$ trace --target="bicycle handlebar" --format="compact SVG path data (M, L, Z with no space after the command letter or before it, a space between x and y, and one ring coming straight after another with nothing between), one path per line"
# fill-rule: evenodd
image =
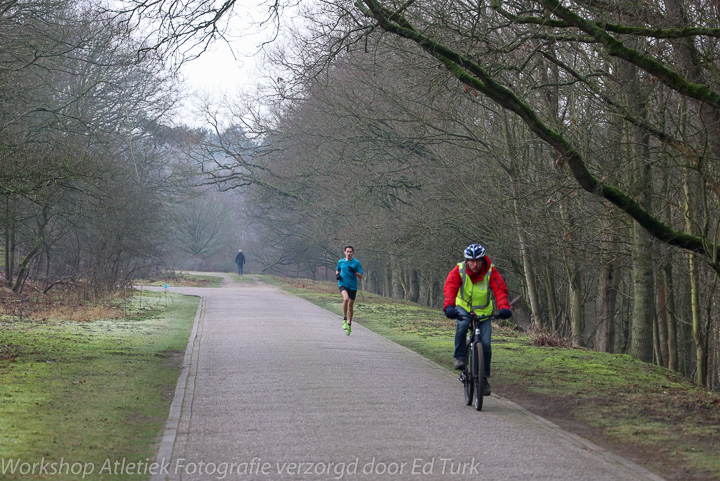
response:
M481 316L479 316L473 312L471 312L470 315L470 319L477 322L478 321L492 320L496 319L500 319L500 318L499 314L493 314Z

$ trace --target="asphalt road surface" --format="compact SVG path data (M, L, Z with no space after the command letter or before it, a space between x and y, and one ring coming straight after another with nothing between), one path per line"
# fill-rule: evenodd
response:
M336 480L573 480L657 480L661 478L570 433L497 396L486 398L482 413L464 405L462 389L456 374L354 323L351 337L342 330L340 317L272 286L261 284L233 284L228 276L226 287L201 289L171 287L171 291L203 296L157 460L152 480Z

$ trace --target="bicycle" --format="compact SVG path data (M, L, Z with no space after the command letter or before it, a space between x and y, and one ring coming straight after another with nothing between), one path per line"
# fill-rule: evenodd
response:
M471 322L468 331L469 335L467 341L465 364L463 371L459 374L459 379L464 385L465 402L467 406L473 405L476 411L481 411L483 406L483 394L485 387L486 380L485 375L485 363L480 335L479 322L488 322L494 319L499 319L498 315L477 316L475 313L470 313L470 318Z

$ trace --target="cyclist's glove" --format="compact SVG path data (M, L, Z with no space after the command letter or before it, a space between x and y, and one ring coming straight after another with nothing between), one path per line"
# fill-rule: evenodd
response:
M452 305L450 305L445 308L444 312L447 318L452 319L456 319L458 318L460 313L456 306Z
M336 278L338 281L342 279L342 276L340 272L339 271L336 275Z
M356 273L356 269L354 267L350 266L348 266L348 271L349 269L350 273L354 274Z
M502 310L501 308L498 314L501 319L507 319L511 317L512 315L512 313L510 309L504 308Z

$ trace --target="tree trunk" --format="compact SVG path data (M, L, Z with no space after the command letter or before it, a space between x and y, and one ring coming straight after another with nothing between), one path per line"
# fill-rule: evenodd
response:
M393 256L391 259L390 286L390 291L391 297L401 299L406 299L406 289L402 279L402 272L398 265L397 259Z
M385 297L393 297L393 278L392 267L387 264L384 270L384 274L382 280L382 295Z
M13 266L14 262L13 253L14 250L13 245L13 227L7 224L4 231L4 240L5 282L7 287L11 287L14 276Z
M532 321L537 328L542 330L543 326L543 315L541 310L532 261L526 239L525 226L521 221L520 216L520 211L518 203L519 194L516 189L517 189L515 182L513 183L515 198L513 204L521 255L523 263L523 269L527 294L529 300L532 313Z
M518 141L507 116L504 116L504 134L506 147L511 161L511 166L507 170L513 191L513 211L522 261L522 266L525 282L526 294L529 301L532 316L531 320L535 327L542 330L544 326L543 315L540 304L533 262L528 245L526 230L527 226L523 220L520 200L523 196L519 189L518 180L520 169L518 160L524 157L517 152ZM550 105L554 107L553 115L557 114L557 102L549 99Z
M653 328L655 309L654 280L651 254L652 240L645 230L637 224L633 224L634 237L632 258L633 284L633 307L630 331L630 343L628 351L631 355L645 362L652 362L653 354Z
M11 201L10 196L6 196L5 213L6 220L5 221L4 239L5 249L5 281L8 288L12 287L14 276L15 254L16 247L15 242L15 222L14 209Z
M410 269L408 274L409 278L408 300L412 302L418 302L420 295L420 280L418 271L415 269Z
M693 338L695 346L696 360L696 374L695 379L697 384L705 386L707 381L707 373L705 368L707 365L707 357L706 342L704 335L699 309L699 270L697 256L691 251L688 256L689 277L690 287L690 300ZM689 175L686 171L684 178L685 204L685 216L686 228L688 232L694 232L694 227L695 211L691 193L692 189Z
M24 257L19 266L18 272L14 283L12 287L12 291L16 293L20 293L25 283L25 281L29 273L30 266L32 261L39 250L40 246L37 245Z
M22 288L29 273L32 261L46 244L45 235L45 229L49 221L50 204L46 204L42 209L42 214L37 221L38 228L33 248L29 251L20 264L16 280L12 290L17 293L21 292Z
M583 334L584 328L583 312L582 305L583 295L581 278L578 269L572 268L569 279L569 292L570 296L569 311L569 315L571 324L572 340L572 345L580 347L585 346Z
M632 267L633 289L633 310L631 320L629 354L645 362L652 362L653 354L653 327L655 315L655 296L652 254L652 239L649 233L637 223L633 223ZM635 127L629 127L628 157L632 159L632 166L635 173L633 182L637 203L648 212L651 208L652 188L651 161L649 151L649 136L647 132ZM646 119L648 110L648 90L644 88L638 78L637 67L622 62L618 67L618 74L624 84L628 106L641 119Z
M377 293L377 289L376 274L373 270L364 276L364 287L368 292Z
M706 381L706 372L703 367L707 364L705 361L707 354L705 350L705 345L699 309L699 296L698 269L696 255L690 252L688 263L689 262L690 295L691 305L692 327L693 338L695 346L696 362L696 373L695 380L697 384L704 386Z
M585 345L584 341L583 332L584 328L582 303L583 295L580 269L576 254L574 250L577 242L574 230L575 229L573 221L568 214L568 209L561 202L560 210L564 233L563 237L564 241L564 259L568 282L569 305L568 308L571 333L571 341L574 346L581 347Z
M663 280L665 291L665 306L667 314L666 318L667 324L667 337L668 359L667 367L672 370L677 371L679 367L678 361L677 328L676 305L675 306L674 285L672 279L672 264L666 264L663 268Z
M611 353L615 351L615 313L617 297L620 280L620 275L617 273L613 262L607 262L601 266L599 273L598 293L596 311L596 326L594 342L594 346L595 350Z
M560 334L560 313L557 304L555 289L555 284L549 259L545 258L545 276L546 296L548 304L548 315L550 319L550 323L551 333L556 334Z
M667 367L669 362L668 341L668 337L667 328L668 324L667 295L664 282L660 282L657 291L657 311L658 313L655 325L655 329L656 333L655 338L656 344L655 353L659 366Z

